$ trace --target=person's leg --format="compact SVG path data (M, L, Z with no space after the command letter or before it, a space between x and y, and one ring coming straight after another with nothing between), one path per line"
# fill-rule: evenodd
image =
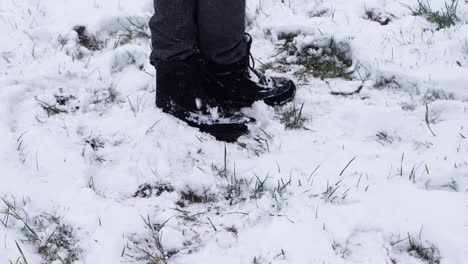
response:
M239 113L225 111L206 90L210 87L219 85L207 71L205 62L198 53L196 14L197 0L154 0L155 14L150 21L153 49L151 57L152 63L156 69L156 106L163 111L185 122L189 125L211 134L220 140L229 141L234 141L242 135L248 133L247 124L253 121Z
M240 61L246 54L246 42L244 38L245 26L245 10L246 4L245 0L198 0L197 14L198 30L198 38L200 53L213 62L221 64L231 64Z
M196 0L154 0L155 14L150 20L149 25L151 30L153 50L151 56L151 61L162 60L184 60L197 53L197 41L196 37L197 33L197 27L195 19L196 13Z

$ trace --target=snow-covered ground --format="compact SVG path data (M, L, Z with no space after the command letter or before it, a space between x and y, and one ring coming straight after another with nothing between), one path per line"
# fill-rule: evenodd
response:
M282 110L273 109L260 102L243 111L257 119L250 135L233 144L223 144L163 113L154 107L155 71L148 61L150 47L146 23L152 12L152 1L115 0L0 0L0 197L0 263L212 263L260 264L357 263L420 263L466 264L468 258L468 3L459 1L456 26L440 29L422 16L413 16L409 7L417 7L416 0L248 0L248 31L254 38L253 55L262 62L275 62L281 35L294 34L297 48L333 40L345 45L354 70L352 80L314 78L310 75L293 75L295 66L287 65L286 71L269 70L271 74L288 75L299 83L296 101ZM303 106L304 129L285 129L279 113L295 106ZM444 7L444 0L430 0L431 7L437 11ZM295 62L298 58L291 56L284 61Z

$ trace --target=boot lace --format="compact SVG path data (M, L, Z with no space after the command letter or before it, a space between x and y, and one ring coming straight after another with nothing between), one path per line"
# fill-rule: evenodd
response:
M250 72L254 73L259 79L261 79L265 76L262 73L255 69L255 59L251 52L252 41L252 37L249 33L244 33L244 34L246 41L247 46L247 50L245 58L241 61L241 73L246 75L251 78Z

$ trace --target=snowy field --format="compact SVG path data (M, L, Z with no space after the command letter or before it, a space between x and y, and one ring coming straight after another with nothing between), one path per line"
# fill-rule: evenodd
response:
M72 263L109 264L122 263L219 264L358 264L467 264L468 257L468 3L460 0L457 6L438 0L419 6L417 0L248 0L248 32L254 37L253 54L258 61L256 65L269 73L289 76L299 84L296 101L280 109L273 109L260 102L242 111L258 120L251 128L252 133L235 144L224 144L163 113L154 106L155 70L149 63L150 44L147 23L153 9L151 0L0 0L0 198L0 263Z

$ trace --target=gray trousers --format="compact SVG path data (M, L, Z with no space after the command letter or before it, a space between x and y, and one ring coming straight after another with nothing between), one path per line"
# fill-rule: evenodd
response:
M149 23L152 35L152 44L153 50L151 56L151 60L183 60L195 54L200 53L212 61L219 64L230 64L238 61L246 54L246 44L244 39L245 25L245 0L154 0L155 12Z

